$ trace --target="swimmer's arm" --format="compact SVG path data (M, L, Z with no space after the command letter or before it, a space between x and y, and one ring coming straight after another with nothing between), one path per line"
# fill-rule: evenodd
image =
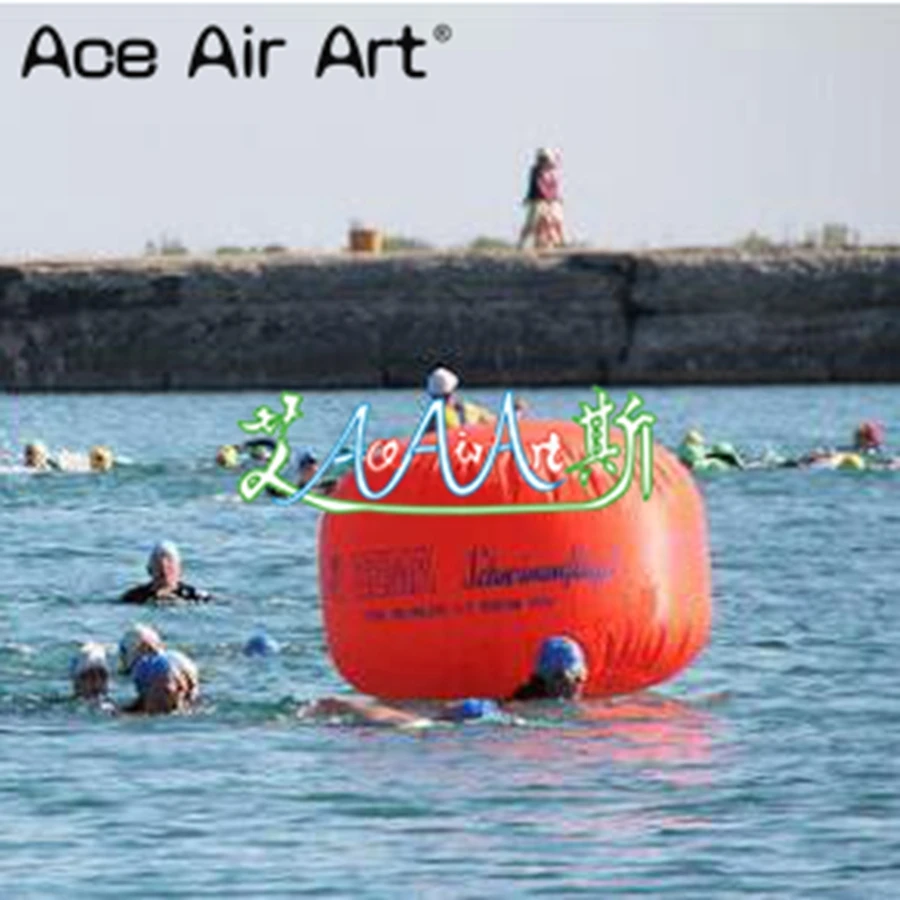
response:
M191 585L181 583L175 593L178 598L188 601L195 602L210 602L213 596L208 592L200 590Z
M360 722L366 724L404 728L421 727L431 723L426 718L391 707L381 703L363 698L343 697L327 697L316 701L308 711L307 715L324 717L343 716L352 716Z

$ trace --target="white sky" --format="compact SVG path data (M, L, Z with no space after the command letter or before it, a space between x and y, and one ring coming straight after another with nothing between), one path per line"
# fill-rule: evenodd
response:
M610 248L727 243L755 228L781 240L827 221L848 222L869 242L900 241L900 7L528 6L139 6L0 6L0 256L140 253L146 241L165 232L201 252L220 245L277 243L313 249L341 247L351 218L445 246L460 245L481 234L515 238L522 216L519 204L533 150L543 144L561 148L568 219L576 238ZM159 72L147 81L66 79L49 67L20 78L26 47L36 28L50 22L70 45L86 36L151 38L159 50ZM330 27L349 24L360 39L398 36L405 23L430 42L415 58L430 76L414 82L401 75L397 57L384 56L378 79L363 81L346 68L313 78L318 52ZM274 51L269 79L231 80L223 70L207 69L190 82L185 75L193 44L204 26L215 23L239 41L243 24L252 24L256 35L288 39L287 49ZM452 26L453 40L441 46L431 36L438 22Z

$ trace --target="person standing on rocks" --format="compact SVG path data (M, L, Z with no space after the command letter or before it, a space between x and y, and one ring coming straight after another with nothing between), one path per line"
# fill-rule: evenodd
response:
M536 249L544 249L563 246L565 242L558 159L554 152L546 148L541 148L537 152L535 161L530 170L528 190L524 202L527 208L526 219L519 237L518 249L523 249L530 237Z

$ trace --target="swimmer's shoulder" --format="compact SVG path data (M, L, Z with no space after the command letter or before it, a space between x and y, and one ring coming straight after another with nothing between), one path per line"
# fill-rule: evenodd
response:
M120 602L131 604L144 604L149 602L154 598L154 594L151 583L147 583L135 587L125 592L120 598Z

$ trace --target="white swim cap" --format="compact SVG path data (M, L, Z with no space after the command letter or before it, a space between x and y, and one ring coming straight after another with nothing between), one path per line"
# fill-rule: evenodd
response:
M152 550L147 565L147 571L152 576L156 576L159 571L160 564L163 558L168 558L173 560L176 564L181 565L181 560L180 551L175 543L171 541L166 540L157 543Z
M109 671L105 648L97 642L87 642L82 644L70 663L70 674L73 679L80 677L90 671L96 670L108 675Z
M195 662L183 652L175 650L169 650L167 655L171 663L177 672L181 673L190 683L190 695L193 700L199 694L199 669Z
M186 654L177 650L168 650L167 654L175 667L181 671L195 682L199 682L199 670L195 662Z
M457 375L449 369L443 367L439 367L432 371L427 380L426 388L429 395L434 398L450 396L455 391L459 384L459 379Z
M150 626L142 624L136 624L126 631L119 643L119 668L122 673L129 674L140 657L147 653L160 651L164 649L163 641L157 631Z

